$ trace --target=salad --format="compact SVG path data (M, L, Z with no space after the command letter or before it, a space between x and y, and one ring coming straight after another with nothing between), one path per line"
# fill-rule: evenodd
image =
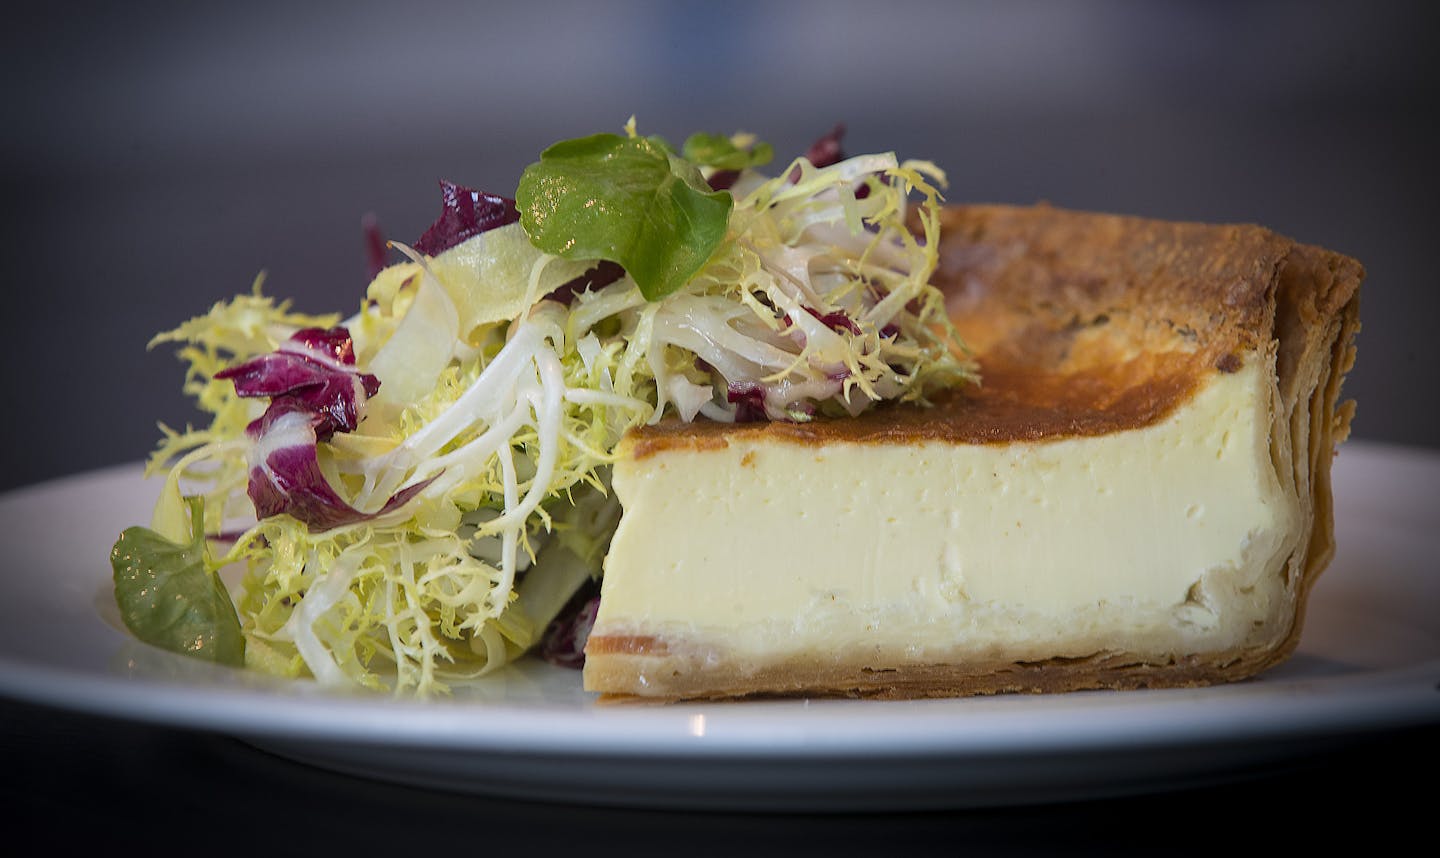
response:
M628 429L661 421L803 421L855 415L884 401L920 401L938 388L975 381L975 371L930 280L937 264L941 171L932 164L883 154L843 156L840 125L772 177L763 172L773 149L750 135L694 134L680 146L637 132L633 117L621 132L555 143L523 172L512 199L442 182L443 213L416 242L388 244L402 261L378 268L358 306L348 314L304 315L255 288L153 339L176 344L188 367L184 386L210 420L207 426L163 430L147 472L167 475L150 524L125 530L112 551L116 600L128 629L148 643L218 662L321 682L425 696L496 669L534 648L556 663L580 664L607 543L621 512L607 487L614 446ZM233 595L218 573L226 566L244 570Z

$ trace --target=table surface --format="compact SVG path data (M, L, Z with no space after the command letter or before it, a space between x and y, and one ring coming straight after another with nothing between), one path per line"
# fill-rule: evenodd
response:
M1246 847L1324 845L1343 833L1364 836L1377 848L1399 848L1412 837L1430 835L1434 773L1440 756L1440 727L1368 736L1324 751L1293 769L1255 772L1226 784L1122 799L994 809L892 814L758 815L627 810L515 801L441 792L349 777L279 758L227 736L159 727L0 699L0 818L8 819L11 842L47 843L64 855L83 847L130 848L201 855L343 854L352 846L369 855L394 851L461 854L512 848L530 854L635 855L683 852L689 855L781 854L794 855L1003 853L1215 854L1242 839Z

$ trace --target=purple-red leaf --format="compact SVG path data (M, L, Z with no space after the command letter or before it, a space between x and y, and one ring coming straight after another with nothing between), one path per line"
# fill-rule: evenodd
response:
M560 613L548 626L543 636L540 648L540 655L545 661L558 666L577 669L582 668L585 662L584 649L598 613L599 602L598 587L593 581L589 581L570 599Z
M346 328L338 326L330 329L308 328L297 332L276 350L215 374L218 379L230 379L239 397L267 397L271 400L263 415L246 428L254 442L247 492L260 520L279 514L289 514L316 532L375 518L399 507L429 484L429 480L408 487L393 495L376 513L362 513L340 498L319 468L317 444L336 433L356 430L364 402L378 391L380 382L374 375L356 372L353 342Z
M347 329L341 325L326 329L315 327L302 329L293 334L287 342L280 345L279 350L304 354L311 354L323 358L332 360L347 366L353 366L355 362L353 341Z
M712 190L727 190L731 188L738 179L740 175L740 170L718 170L713 173L707 181Z
M442 214L414 244L415 249L429 256L433 256L458 245L473 236L518 221L519 215L515 200L479 191L442 180Z
M344 326L329 329L311 328L297 332L275 352L257 357L216 374L215 378L231 380L238 395L245 397L270 397L271 403L264 416L249 428L253 436L261 435L281 415L300 411L309 414L318 437L323 441L338 431L354 431L357 426L363 401L378 392L379 382L375 375L354 372L353 342Z
M605 260L588 269L581 275L566 282L547 295L546 299L557 301L567 306L572 303L576 294L597 290L617 281L625 274L624 268L617 263Z
M367 213L362 219L362 230L364 241L366 264L368 279L373 280L386 266L386 260L388 249L386 241L373 213Z
M844 123L837 123L827 134L823 135L811 144L805 155L806 159L816 168L828 167L841 161L844 157L841 142L846 129ZM792 183L799 182L800 172L798 168L791 172L788 180Z
M257 518L262 519L281 514L288 514L307 525L312 532L321 532L341 526L365 521L390 512L407 502L432 481L426 480L409 486L396 493L376 513L364 513L347 504L332 488L320 470L315 443L280 446L268 453L263 462L251 467L247 492L255 507Z
M727 401L736 404L735 422L740 423L766 421L768 417L765 405L765 394L763 386L757 382L745 381L730 382L727 387Z
M858 336L862 333L858 323L847 313L843 310L837 310L823 314L811 307L804 306L805 310L812 316L837 333L850 333ZM788 313L783 318L787 330L795 322ZM803 332L797 332L797 335L803 338Z
M829 132L816 140L807 151L806 158L817 168L828 167L844 159L843 152L841 146L841 140L846 130L844 123L837 123Z
M805 310L832 330L838 333L848 332L855 335L861 335L861 330L858 324L843 310L837 310L823 314L808 306L804 306Z

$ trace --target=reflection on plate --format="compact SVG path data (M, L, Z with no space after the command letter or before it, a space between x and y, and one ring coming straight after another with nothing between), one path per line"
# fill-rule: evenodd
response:
M913 809L1096 797L1211 782L1298 760L1316 747L1407 726L1440 724L1440 562L1440 454L1351 442L1335 465L1339 554L1314 591L1300 648L1290 661L1254 681L1215 688L920 701L781 701L602 707L580 689L579 674L531 660L459 688L454 698L426 703L330 692L186 659L140 644L122 633L107 595L109 546L122 527L147 520L156 487L141 481L139 467L116 468L33 487L0 497L0 535L9 557L0 586L0 694L101 714L226 733L294 758L343 771L450 789L590 803L764 810Z

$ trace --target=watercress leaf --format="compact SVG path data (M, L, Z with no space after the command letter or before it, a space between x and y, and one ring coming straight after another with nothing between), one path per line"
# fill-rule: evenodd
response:
M652 139L599 134L558 143L542 152L540 161L527 167L516 191L522 226L536 248L569 259L596 259L616 262L625 268L648 300L658 300L679 288L703 266L724 238L733 201L728 193L709 190L695 165L675 157Z
M188 543L174 542L146 527L132 527L123 531L113 548L111 557L116 601L125 625L139 640L168 650L236 667L244 664L245 642L233 603L219 575L206 567L202 501L199 497L186 498L190 510L191 534Z
M696 165L711 167L721 170L739 170L762 165L772 161L774 148L768 143L758 142L747 148L739 146L729 137L701 132L692 135L684 142L683 157Z

